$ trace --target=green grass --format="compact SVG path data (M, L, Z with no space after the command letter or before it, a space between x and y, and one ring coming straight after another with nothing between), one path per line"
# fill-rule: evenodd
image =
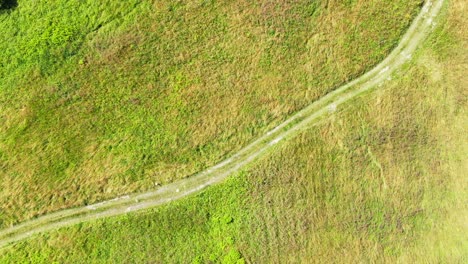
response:
M467 260L468 245L466 241L468 211L466 206L468 181L465 176L467 140L465 132L467 103L464 88L467 81L464 70L466 66L466 4L459 0L451 2L445 19L440 21L436 31L406 70L375 92L357 98L331 118L305 132L229 180L202 193L143 213L131 214L67 228L31 239L3 252L0 262L25 261L48 263L52 261L86 263L119 262L244 263L274 262L283 263L295 262L338 263L370 262L435 263L463 263Z
M421 0L371 1L226 1L98 1L59 0L45 1L20 0L17 8L0 13L0 164L0 228L53 210L86 204L130 192L145 190L192 174L225 158L297 110L364 72L383 59L395 45L420 7Z

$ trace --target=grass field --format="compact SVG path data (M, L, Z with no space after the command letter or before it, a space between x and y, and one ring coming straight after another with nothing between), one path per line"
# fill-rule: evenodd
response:
M355 262L422 263L464 263L468 260L467 221L468 182L464 173L467 169L466 102L467 67L466 4L460 0L453 0L447 8L446 18L439 21L436 31L406 69L376 91L358 98L331 118L303 133L223 184L211 188L200 194L150 211L88 223L54 232L21 243L2 253L0 262L16 261L97 263L104 262L185 262L204 263L211 262L234 263L284 262L351 263Z
M97 3L69 0L40 1L22 0L15 9L0 12L0 171L0 228L61 208L86 204L128 192L140 191L190 175L226 157L291 114L343 83L359 75L384 58L397 42L421 4L421 0L371 1L235 1L101 1Z

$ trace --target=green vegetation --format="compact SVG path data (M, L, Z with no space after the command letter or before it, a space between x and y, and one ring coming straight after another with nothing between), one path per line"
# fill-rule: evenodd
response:
M294 112L340 85L359 75L384 58L394 46L420 7L421 0L295 1L146 1L141 0L84 2L80 0L62 0L42 1L22 0L16 9L0 14L0 170L0 228L50 211L90 203L129 192L140 191L190 175L226 157Z
M27 261L48 263L52 260L71 262L192 262L196 263L219 262L223 263L264 262L311 262L326 263L343 262L464 263L468 260L467 227L467 194L466 162L467 136L464 132L467 123L466 76L467 61L466 46L466 4L460 0L453 0L448 10L446 21L439 21L436 32L403 73L374 92L358 98L330 119L310 129L225 183L211 188L198 195L146 212L88 223L54 232L23 242L4 252L0 262Z

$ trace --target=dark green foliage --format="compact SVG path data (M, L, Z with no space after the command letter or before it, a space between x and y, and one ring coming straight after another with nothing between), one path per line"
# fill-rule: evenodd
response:
M0 10L5 10L14 8L18 5L17 0L0 0Z

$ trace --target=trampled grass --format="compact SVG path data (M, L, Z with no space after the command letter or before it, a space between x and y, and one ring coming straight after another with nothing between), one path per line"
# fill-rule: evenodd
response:
M19 244L3 253L1 262L29 260L37 263L55 260L61 262L192 262L196 263L219 262L229 263L294 262L341 263L345 262L464 263L467 259L468 246L466 240L467 199L466 156L467 142L466 129L466 61L466 3L457 0L451 2L447 12L447 18L439 21L437 30L404 71L373 93L359 97L331 118L305 132L225 183L211 188L198 195L145 212L83 224L41 236Z
M146 189L190 175L226 157L291 114L343 83L357 76L384 58L396 43L419 8L421 0L373 1L212 1L101 1L97 3L74 0L35 1L21 0L17 7L0 13L0 221L0 228L52 210L90 203L124 193Z

